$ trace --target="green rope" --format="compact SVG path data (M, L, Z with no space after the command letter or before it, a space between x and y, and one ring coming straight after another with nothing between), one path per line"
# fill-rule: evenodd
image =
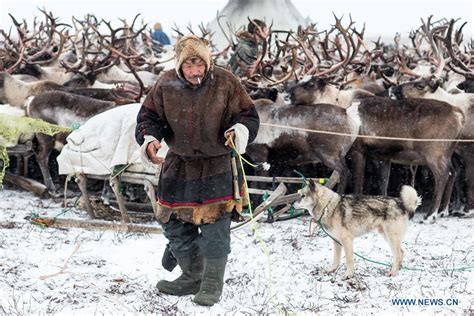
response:
M36 225L42 228L46 228L49 226L46 224L38 221L34 221L35 219L39 219L41 218L39 214L36 212L32 211L30 214L30 223L33 223L31 224ZM73 206L71 207L64 208L60 213L55 216L54 215L53 221L57 219L60 216L67 213L67 212L71 211L73 207L77 207L77 205L81 196L82 196L82 192L76 199Z
M301 173L295 169L292 171L301 177L301 189L303 189L306 184L307 181L305 176Z
M403 267L402 265L401 269L415 271L461 271L470 270L474 269L474 266L468 266L456 268L448 269L445 268L441 269L434 269L428 270L421 268L417 268ZM354 253L355 255L360 258L366 261L368 261L372 263L379 264L385 266L390 267L393 265L386 263L377 261L363 256L355 252ZM321 222L321 218L320 217L317 221L317 222L324 233L328 236L335 242L342 246L342 243L338 240L328 233Z
M80 193L78 197L76 199L72 207L70 207L64 208L62 212L61 212L52 219L55 219L64 214L72 210L73 207L77 207L78 202L82 195L82 193Z
M294 215L296 210L293 205L290 207L289 213L291 217L292 216Z
M268 191L265 191L262 197L262 202L264 202L268 199L270 195L269 195ZM268 207L267 210L267 212L271 214L273 213L273 209L272 207Z
M428 270L420 268L416 268L404 267L402 265L401 269L413 271L460 271L473 270L474 266L468 266L457 268L448 269L444 268L442 269ZM364 260L372 263L379 264L384 266L391 267L391 264L386 263L377 261L363 256L355 252L354 253L356 256ZM328 233L321 222L321 217L317 221L317 222L324 233L337 243L342 246L342 243L338 241L338 240ZM302 178L302 187L305 187L306 177L302 173L296 170L292 170ZM320 184L323 184L329 180L328 178L319 178ZM243 170L242 160L252 166L256 166L247 162L246 160L242 159L241 155L238 155L240 159L241 165ZM290 210L290 214L293 212L292 216L296 210L292 207ZM269 197L266 191L264 195L264 200ZM251 219L253 216L252 212L250 209ZM267 196L265 199L265 194Z
M79 129L80 128L80 124L78 123L74 123L71 125L71 129L74 131Z
M295 169L292 171L301 177L301 181L302 187L303 189L307 182L306 177L300 172ZM319 182L319 184L324 184L330 179L328 178L317 178Z
M124 171L128 168L130 164L122 164L114 166L112 173L111 178L112 179L116 177L119 177L119 191L123 196L126 192L126 188L124 183L122 182L120 177Z

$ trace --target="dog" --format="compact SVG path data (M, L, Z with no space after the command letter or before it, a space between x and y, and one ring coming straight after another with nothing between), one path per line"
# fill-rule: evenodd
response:
M390 246L394 259L388 276L395 276L401 267L403 256L401 245L409 220L413 217L417 207L421 204L421 199L413 187L405 185L401 188L400 198L377 196L347 195L342 196L328 188L311 180L299 192L301 196L299 200L295 202L294 207L308 210L315 221L319 220L328 233L341 243L334 242L334 252L333 263L326 272L330 273L334 272L339 268L341 252L341 244L344 249L347 268L344 279L352 278L354 274L353 251L353 241L356 237L361 236L375 230L382 234Z

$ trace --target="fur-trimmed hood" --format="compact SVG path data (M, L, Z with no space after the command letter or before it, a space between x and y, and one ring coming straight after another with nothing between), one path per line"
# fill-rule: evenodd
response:
M188 59L192 57L199 57L205 62L206 66L206 72L212 71L213 65L207 41L194 35L183 36L176 44L175 49L175 55L176 71L179 77L183 79L181 72L181 67L184 62Z

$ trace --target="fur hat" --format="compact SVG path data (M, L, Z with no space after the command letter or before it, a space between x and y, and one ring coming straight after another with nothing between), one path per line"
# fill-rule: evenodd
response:
M162 30L162 28L161 23L155 23L154 26L154 30Z
M176 70L179 76L182 64L188 59L192 57L199 57L205 62L207 70L208 71L212 69L212 62L210 52L208 47L208 43L206 40L202 39L197 36L193 35L183 36L176 44L175 49L175 54Z

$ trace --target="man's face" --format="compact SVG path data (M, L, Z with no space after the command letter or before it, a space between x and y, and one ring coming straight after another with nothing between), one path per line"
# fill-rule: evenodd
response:
M206 69L206 65L204 61L200 58L190 58L183 63L181 68L184 76L187 81L194 85L199 85L203 79L205 74Z

